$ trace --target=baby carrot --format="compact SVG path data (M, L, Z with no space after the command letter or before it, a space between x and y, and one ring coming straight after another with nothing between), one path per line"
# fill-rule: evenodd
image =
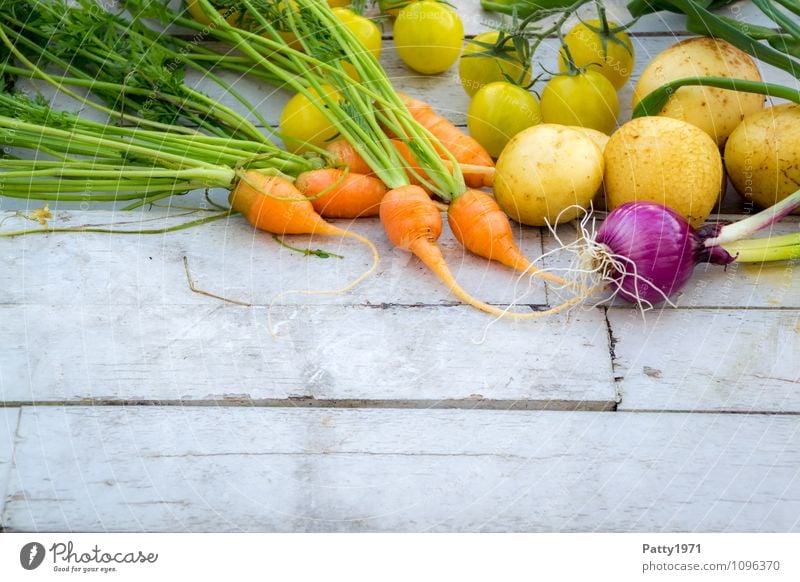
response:
M339 168L323 168L299 174L294 184L310 201L315 210L323 217L332 218L354 218L378 215L380 202L387 189L377 177L359 174Z
M351 172L359 174L368 175L373 173L373 171L356 149L351 143L344 139L337 139L327 145L325 149L331 154L332 161L332 165L337 166L347 166Z
M448 209L448 222L456 238L465 248L484 258L497 261L524 273L534 273L543 278L562 285L566 285L566 281L559 277L540 270L522 253L515 241L508 218L491 196L479 190L470 189L450 202Z

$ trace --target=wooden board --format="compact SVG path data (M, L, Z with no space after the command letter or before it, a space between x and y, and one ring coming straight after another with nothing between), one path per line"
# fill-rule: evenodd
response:
M276 307L272 314L277 340L270 337L266 307L226 306L218 303L204 306L144 305L0 306L0 344L9 346L0 353L7 402L159 402L234 403L276 405L323 405L417 407L609 409L615 398L605 317L600 310L562 315L542 320L517 322L498 321L469 307L324 306L296 305Z
M19 408L0 408L0 533L4 527L3 512L8 486L9 477L13 461L14 445L19 417ZM0 393L3 393L5 387L2 376L0 376Z
M614 371L618 378L621 397L620 408L626 410L699 410L779 412L800 413L800 368L797 357L800 352L800 310L738 310L716 309L665 310L652 313L645 323L638 314L630 310L611 309L608 315L614 341Z
M93 304L212 304L216 301L190 291L187 270L197 288L249 304L267 305L280 293L292 290L333 290L342 288L372 266L372 253L360 242L336 237L287 236L285 242L297 248L324 249L343 258L311 258L280 246L270 235L253 229L241 216L234 216L221 221L167 234L131 235L88 233L59 233L0 239L0 252L10 257L0 276L0 288L6 289L6 302L17 304L70 305ZM377 218L335 223L365 236L376 244L381 258L374 273L350 291L339 295L290 295L285 302L411 305L451 305L458 302L445 286L409 253L396 249L387 239ZM518 303L543 305L546 300L542 279L519 278L515 272L499 264L491 264L465 251L446 226L440 245L454 275L464 288L486 302L501 304ZM181 223L204 215L181 216L181 210L141 210L128 213L105 211L58 211L55 203L56 219L50 223L54 228L117 224L115 228L131 230L153 229ZM542 254L539 230L516 228L519 244L532 259ZM41 228L36 224L6 212L0 219L10 217L2 226L4 232Z
M800 453L797 448L800 417L755 415L458 411L327 410L168 408L41 407L23 409L17 444L17 463L12 474L4 520L10 531L415 531L453 531L800 532Z

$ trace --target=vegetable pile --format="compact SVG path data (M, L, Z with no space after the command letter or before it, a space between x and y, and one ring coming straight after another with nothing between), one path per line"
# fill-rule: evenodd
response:
M364 2L326 2L319 0L189 0L185 10L174 11L167 0L126 0L124 13L113 13L88 0L19 1L0 5L0 68L7 86L0 94L0 131L6 147L0 161L0 195L53 202L73 200L128 201L127 210L199 189L223 188L229 191L228 206L205 195L215 210L210 215L172 228L186 228L240 214L253 226L276 235L313 234L350 237L370 247L375 263L352 284L367 278L379 260L374 244L358 233L325 219L379 217L389 242L415 255L463 302L495 316L530 319L561 311L605 291L645 306L671 299L686 284L698 262L787 260L800 256L800 236L750 238L799 207L800 105L785 104L764 110L764 96L800 102L800 90L762 82L755 58L800 76L796 0L755 0L776 28L747 30L707 10L715 5L694 0L634 0L629 7L635 17L661 9L687 13L690 29L704 36L679 43L651 60L634 89L634 119L620 125L618 92L630 79L635 57L628 24L611 23L598 0L481 1L484 8L510 15L513 25L464 41L463 23L451 6L431 0L381 1L380 9L394 20L395 51L413 74L440 74L458 65L460 84L469 96L468 135L421 100L397 91L378 61L383 51L379 24L364 15ZM444 210L454 237L471 253L556 285L571 296L547 311L520 313L484 303L459 286L438 247ZM562 276L539 268L516 245L509 217L522 224L547 227L578 219L582 238L564 246L576 252L575 265ZM247 75L295 94L283 109L276 130L221 72ZM725 186L723 159L734 188L766 209L733 225L706 223ZM109 117L105 124L52 108L41 95L26 95L13 86L22 77L46 84ZM240 105L236 110L186 84L186 70L197 71ZM537 49L550 37L561 44L555 64L537 62ZM595 235L590 231L593 200L612 210ZM598 16L562 30L579 7L594 3ZM184 34L169 35L152 25L180 26Z

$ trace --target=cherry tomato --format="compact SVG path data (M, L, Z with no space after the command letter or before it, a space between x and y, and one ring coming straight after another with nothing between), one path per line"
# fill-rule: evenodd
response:
M323 148L338 135L337 129L316 106L309 98L299 92L290 99L281 114L279 121L279 129L284 138L284 142L287 150L297 153L302 153L309 150L308 144L318 147ZM336 94L335 89L329 86L324 86L325 93L333 98Z
M466 56L485 51L486 48L470 40L466 45L459 61L459 76L462 86L469 96L474 96L484 85L497 81L506 81L506 75L523 85L527 85L531 78L531 68L530 65L523 76L524 68L515 49L509 41L504 47L503 53L514 60L511 61L497 56L475 57ZM475 37L474 41L490 44L495 43L499 35L499 31L489 31L480 34Z
M412 69L423 74L436 74L446 71L459 57L463 42L463 24L456 12L446 5L430 0L422 0L410 3L401 10L395 22L394 31L396 49L402 60Z
M472 98L467 115L467 123L470 134L487 150L492 157L498 157L510 139L524 129L541 123L541 115L539 103L534 95L523 88L509 82L499 81L484 85Z
M616 91L608 79L594 69L574 73L554 76L546 85L541 96L541 109L543 122L567 125L577 125L594 129L609 134L615 129L619 112L619 104Z
M345 8L333 8L332 12L356 37L367 50L374 55L376 59L380 59L382 41L380 29L373 21L356 13L349 9Z
M564 40L577 67L586 68L598 71L610 80L617 91L626 83L632 72L634 64L634 50L629 36L622 30L604 38L590 27L601 29L601 24L599 20L589 20L585 23L579 23L569 31ZM559 60L559 68L563 73L569 69L563 48ZM618 28L617 24L609 21L608 25L610 29Z

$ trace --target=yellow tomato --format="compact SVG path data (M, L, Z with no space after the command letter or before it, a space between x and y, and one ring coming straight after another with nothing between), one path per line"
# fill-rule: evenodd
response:
M541 96L541 107L543 122L551 124L576 125L593 129L609 134L615 129L619 112L619 104L616 91L608 79L595 70L587 70L570 74L556 75L546 84Z
M501 81L484 85L475 95L471 101L467 116L467 123L470 135L476 139L489 153L493 157L497 158L507 144L517 133L541 122L541 114L539 104L535 96L523 88L507 82Z
M512 43L507 43L503 48L502 54L513 60L496 56L474 57L468 56L488 50L479 43L494 44L499 36L499 31L489 31L477 35L474 40L467 43L459 61L459 76L462 86L469 96L473 96L486 84L498 81L506 81L506 75L515 81L527 86L531 79L531 71L530 62L527 71L523 66Z
M617 91L626 83L632 72L634 64L634 49L629 37L623 30L608 36L604 40L600 34L591 28L601 28L600 20L589 20L584 23L579 23L569 31L564 40L576 66L596 70L609 79ZM569 69L563 48L559 60L559 68L561 72L565 72ZM618 28L617 24L609 21L608 25L610 29Z
M382 44L381 33L379 27L370 19L362 16L346 8L334 8L332 12L354 35L367 50L374 55L376 59L380 59Z
M343 8L334 8L332 11L341 22L376 59L380 59L382 41L380 31L377 25L371 20L365 17L361 16L349 9ZM343 66L348 75L354 79L359 80L360 76L353 65L348 62L344 62Z
M404 63L417 72L424 74L435 74L444 72L457 60L461 52L464 37L463 24L457 13L448 6L432 0L419 0L408 5L400 11L394 26L395 43L397 51Z
M280 115L279 128L284 139L284 143L287 149L295 153L302 153L310 150L309 144L323 149L338 133L335 127L315 104L303 94L299 93L290 99ZM324 86L325 95L335 98L337 93L334 88L329 86ZM319 94L312 90L315 95Z

